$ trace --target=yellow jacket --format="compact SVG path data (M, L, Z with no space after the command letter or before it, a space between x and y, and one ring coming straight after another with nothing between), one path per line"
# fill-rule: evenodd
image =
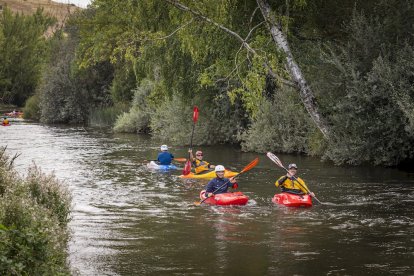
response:
M281 186L283 191L283 188L293 190L299 190L306 194L310 193L309 192L309 190L305 183L302 179L298 177L294 178L290 178L285 175L283 176L282 176L275 182L275 186L277 187Z
M195 158L194 157L193 162L195 169L195 173L198 174L205 171L208 171L209 169L210 164L204 160L202 161L199 160Z
M5 120L4 118L2 124L7 125L9 124L9 120L6 118Z

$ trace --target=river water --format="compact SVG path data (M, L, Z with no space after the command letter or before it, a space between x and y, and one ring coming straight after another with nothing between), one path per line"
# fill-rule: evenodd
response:
M278 155L285 165L294 161L299 167L299 174L324 204L307 209L294 209L277 206L270 200L277 191L274 182L284 172L262 154L242 153L238 148L227 146L203 147L206 160L239 171L257 156L260 160L259 165L239 178L239 189L251 198L244 207L229 207L195 206L199 192L208 181L204 180L184 181L178 177L181 171L165 173L151 171L146 168L146 160L155 159L161 141L156 141L147 136L114 134L106 129L46 126L28 123L17 123L9 127L0 127L1 146L7 145L8 154L21 153L14 165L23 174L34 161L45 172L53 172L69 186L73 196L73 211L70 226L72 237L69 245L70 265L74 275L391 275L414 275L414 175L394 169L366 167L337 167L314 158L292 155ZM186 157L186 147L175 146L170 149L178 157Z

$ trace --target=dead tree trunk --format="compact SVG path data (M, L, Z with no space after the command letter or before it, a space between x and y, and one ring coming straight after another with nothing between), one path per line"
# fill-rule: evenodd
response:
M297 63L295 62L287 40L281 28L281 26L272 15L272 11L266 0L257 0L258 5L266 21L271 34L276 46L284 52L286 56L287 67L290 73L292 79L300 91L300 97L305 107L318 129L321 131L325 138L327 138L329 134L329 127L325 120L320 113L313 93L301 71Z

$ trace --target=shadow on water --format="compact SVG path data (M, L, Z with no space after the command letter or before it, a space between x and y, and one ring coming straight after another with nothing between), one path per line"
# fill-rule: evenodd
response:
M73 218L71 223L72 239L69 247L71 268L74 274L85 275L169 275L173 274L222 275L375 275L387 274L409 275L414 273L414 216L414 178L412 174L394 169L365 167L351 168L336 167L313 158L293 155L278 155L285 165L292 162L299 164L299 173L324 204L305 209L293 209L274 205L270 200L277 191L273 182L284 173L262 154L259 165L239 178L240 189L251 198L247 206L235 207L194 206L200 191L207 184L207 180L184 180L179 178L180 170L161 173L146 169L147 160L155 159L159 145L146 136L113 134L108 130L78 127L55 127L26 123L21 123L0 131L2 145L8 144L8 153L22 153L15 162L17 169L23 172L34 160L44 171L53 172L69 185L74 197ZM222 164L236 171L240 170L259 154L241 153L239 149L227 146L202 147L206 159L214 164ZM171 150L176 157L187 157L186 147L172 146Z

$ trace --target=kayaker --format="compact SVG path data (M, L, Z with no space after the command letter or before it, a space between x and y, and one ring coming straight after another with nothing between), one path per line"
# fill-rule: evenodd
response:
M208 171L215 168L215 165L210 164L206 161L203 160L203 152L200 150L196 151L196 157L194 158L192 151L192 149L190 149L189 148L190 158L192 161L193 167L194 165L195 174L200 174Z
M227 193L229 187L233 187L231 188L236 189L238 188L238 183L237 183L235 178L233 177L229 179L224 177L225 170L224 166L220 165L216 165L214 171L215 169L216 175L217 177L209 181L205 189L206 190L205 194L207 197L211 197L215 194ZM215 192L214 194L212 193Z
M4 125L9 125L9 120L5 117L4 116L2 123Z
M163 145L160 147L161 151L158 155L157 158L157 160L158 164L163 165L170 165L172 160L174 159L174 156L169 152L168 151L168 147L167 145Z
M305 183L300 177L296 177L297 172L297 168L298 169L296 164L293 163L288 165L288 170L287 174L279 178L275 183L276 187L280 186L283 192L302 195L305 194L309 194L309 190ZM310 193L311 196L314 196L314 193Z

